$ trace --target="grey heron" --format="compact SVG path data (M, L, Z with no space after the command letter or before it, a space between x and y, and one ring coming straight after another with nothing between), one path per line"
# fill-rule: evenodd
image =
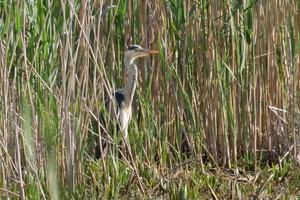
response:
M117 125L117 131L123 133L122 142L122 148L126 148L124 143L128 141L128 126L131 120L132 114L132 103L135 92L137 86L138 74L138 68L136 64L133 63L136 58L147 56L153 54L160 53L155 50L145 49L138 45L131 45L127 50L124 57L124 63L127 71L128 79L126 85L122 88L115 91L111 100L106 102L106 109L108 113L109 111L109 116L114 118ZM96 150L95 154L96 158L100 158L107 153L108 146L105 142L101 144L101 139L97 143Z

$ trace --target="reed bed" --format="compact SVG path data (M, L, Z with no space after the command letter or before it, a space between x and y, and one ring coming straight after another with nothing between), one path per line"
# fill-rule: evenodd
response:
M0 7L0 154L0 195L7 199L80 199L159 198L163 199L232 198L244 199L251 198L292 198L300 194L300 171L296 167L300 157L299 115L300 67L300 2L280 0L267 1L251 0L236 1L180 0L92 0L88 1L68 0L55 1L51 0L22 1L0 0ZM119 159L115 154L99 161L94 159L95 140L100 136L92 129L92 122L96 120L100 126L99 115L104 108L105 97L116 88L121 88L126 80L123 58L126 48L132 44L139 44L144 47L159 50L159 55L139 60L139 84L134 102L133 119L129 128L129 135L132 157L128 159Z

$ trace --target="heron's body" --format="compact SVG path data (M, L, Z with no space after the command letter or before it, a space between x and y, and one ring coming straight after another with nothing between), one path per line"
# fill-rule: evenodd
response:
M116 107L115 111L116 111L117 124L118 122L117 127L119 127L117 131L121 131L124 135L124 139L128 137L128 126L131 119L132 113L132 109L131 104L127 105L126 104L126 98L124 94L123 93L124 89L120 89L115 92L114 99L116 102Z
M137 86L138 74L138 68L133 62L136 58L146 56L150 54L159 53L156 51L145 49L137 45L132 45L125 54L124 58L124 62L128 76L127 82L124 88L116 90L113 97L106 106L107 111L109 111L110 116L116 120L117 126L117 130L123 134L123 148L124 146L124 140L128 140L128 126L130 122L132 115L132 103L135 92Z

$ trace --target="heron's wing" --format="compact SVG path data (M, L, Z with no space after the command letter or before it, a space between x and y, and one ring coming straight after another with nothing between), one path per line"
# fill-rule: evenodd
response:
M115 92L114 96L112 98L108 97L106 99L104 103L104 108L103 106L100 110L99 117L99 121L95 120L94 119L92 125L94 131L99 134L99 138L98 135L96 139L95 154L95 159L99 159L106 156L108 148L109 143L111 136L112 126L116 126L114 125L117 124L116 128L117 132L119 129L117 121L119 117L118 100L120 101L121 96L123 96L118 93L120 92Z
M105 103L106 111L107 111L109 120L113 120L113 123L116 124L116 130L119 131L119 124L120 110L124 107L125 103L125 96L122 91L123 90L117 90L114 94L113 99L107 99Z
M96 119L92 119L92 131L98 135L95 135L94 140L96 144L94 151L95 158L98 159L99 159L106 156L107 152L107 142L104 142L107 140L102 140L102 138L107 138L108 122L109 122L107 119L105 110L108 104L108 101L105 101L105 108L102 107L99 112L98 115L98 120Z
M121 109L123 109L125 105L125 96L121 89L118 89L114 94L112 98L106 98L105 105L105 110L102 110L99 114L99 120L102 125L102 126L99 131L101 137L111 137L114 129L117 133L118 132L120 131L120 117ZM105 141L101 142L98 140L95 151L96 158L99 158L106 154L108 144ZM102 143L102 145L99 144Z

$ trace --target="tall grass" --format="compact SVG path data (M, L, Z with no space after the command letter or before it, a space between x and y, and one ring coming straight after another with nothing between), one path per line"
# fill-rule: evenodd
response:
M0 194L8 199L12 196L24 199L97 198L144 197L193 198L205 194L210 198L255 195L261 198L265 189L272 198L272 190L267 184L270 180L261 175L261 179L267 181L260 187L252 188L239 182L240 170L251 170L259 174L264 160L276 160L282 164L282 158L299 156L299 93L300 5L299 1L259 1L255 0L235 1L196 1L174 0L147 1L141 0L85 1L69 0L53 1L49 0L23 1L0 0L0 90L1 100L0 151L1 159ZM139 86L135 98L133 119L129 128L129 136L132 155L129 159L118 159L115 155L99 161L93 159L93 150L98 133L91 129L92 120L97 120L100 127L99 114L104 107L104 97L114 89L124 86L126 72L123 63L124 51L132 44L159 50L160 55L139 60ZM211 168L219 170L224 167L234 170L234 180L220 186L223 179L210 173ZM288 169L276 166L270 171L272 179L279 177L278 173L287 173ZM300 181L291 179L297 189ZM298 190L290 186L290 191ZM290 195L284 192L277 195Z

